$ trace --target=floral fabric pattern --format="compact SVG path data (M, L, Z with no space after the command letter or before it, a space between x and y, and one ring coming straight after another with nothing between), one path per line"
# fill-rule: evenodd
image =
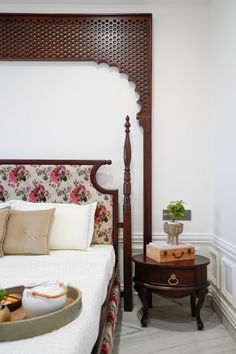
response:
M114 281L112 292L108 308L108 312L105 327L105 331L103 340L101 353L104 354L111 354L112 352L114 337L115 329L116 325L119 306L120 298L120 281L118 277L117 276L115 280Z
M95 244L112 244L112 210L113 202L112 195L108 194L103 194L95 189L92 184L90 177L92 166L88 165L0 165L0 201L3 202L13 199L19 199L27 201L40 203L44 202L65 203L88 204L97 201L97 207L95 215L95 228L93 242Z
M5 202L8 195L7 191L6 191L2 185L0 185L0 200L1 202Z

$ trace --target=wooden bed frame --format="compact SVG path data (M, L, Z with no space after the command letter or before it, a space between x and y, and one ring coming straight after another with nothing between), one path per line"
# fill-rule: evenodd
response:
M152 157L151 153L152 135L151 113L152 109L152 14L27 14L1 13L0 18L0 61L94 61L98 63L105 63L111 66L116 66L121 73L127 74L129 80L136 84L136 90L139 94L138 102L141 108L137 115L139 122L143 129L143 151L144 157L143 174L144 178L143 185L143 215L144 253L146 244L152 240ZM130 177L129 170L130 154L127 148L125 155L126 166L125 177L125 193L124 216L124 220L118 225L124 227L124 310L132 312L132 278L131 255L131 242ZM128 129L128 122L126 128Z

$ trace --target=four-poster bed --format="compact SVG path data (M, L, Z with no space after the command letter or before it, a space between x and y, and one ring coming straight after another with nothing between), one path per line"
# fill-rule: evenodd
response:
M144 179L143 188L144 248L151 239L151 196L152 192L151 165L151 117L152 95L152 14L101 14L97 15L91 14L19 14L1 13L0 18L0 61L94 61L98 63L106 63L111 66L116 66L121 73L127 74L129 80L136 84L136 90L139 94L138 102L141 108L137 115L139 122L143 129L143 148L144 160L143 173ZM113 219L123 230L124 252L124 310L132 311L131 232L131 213L130 196L131 192L130 175L130 165L131 155L129 135L129 120L126 119L126 137L124 153L125 168L124 181L124 192L123 221L118 223L118 219ZM102 164L101 161L93 166L91 173L91 179L95 188L100 190L95 177L97 169ZM106 309L101 317L103 324L109 301L108 296L105 303ZM116 231L114 240L116 253L117 256L118 237ZM104 330L104 326L100 324L100 334ZM112 291L111 283L108 288ZM97 344L96 351L101 344Z

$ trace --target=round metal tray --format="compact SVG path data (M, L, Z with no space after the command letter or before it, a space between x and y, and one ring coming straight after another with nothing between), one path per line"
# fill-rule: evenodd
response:
M10 341L22 339L29 338L47 333L60 328L74 320L79 315L81 308L82 302L81 291L74 287L68 286L68 291L67 296L71 301L71 303L67 304L64 308L49 314L32 318L0 323L0 341ZM17 293L22 295L24 288L23 286L19 286L6 289L7 292L12 293Z

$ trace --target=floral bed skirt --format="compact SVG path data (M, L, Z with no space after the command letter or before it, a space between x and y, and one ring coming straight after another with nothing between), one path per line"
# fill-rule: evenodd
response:
M117 319L120 300L120 279L116 276L113 286L111 297L108 308L108 314L105 326L105 333L102 345L102 349L101 353L104 354L111 354L112 352L114 338L115 330Z

